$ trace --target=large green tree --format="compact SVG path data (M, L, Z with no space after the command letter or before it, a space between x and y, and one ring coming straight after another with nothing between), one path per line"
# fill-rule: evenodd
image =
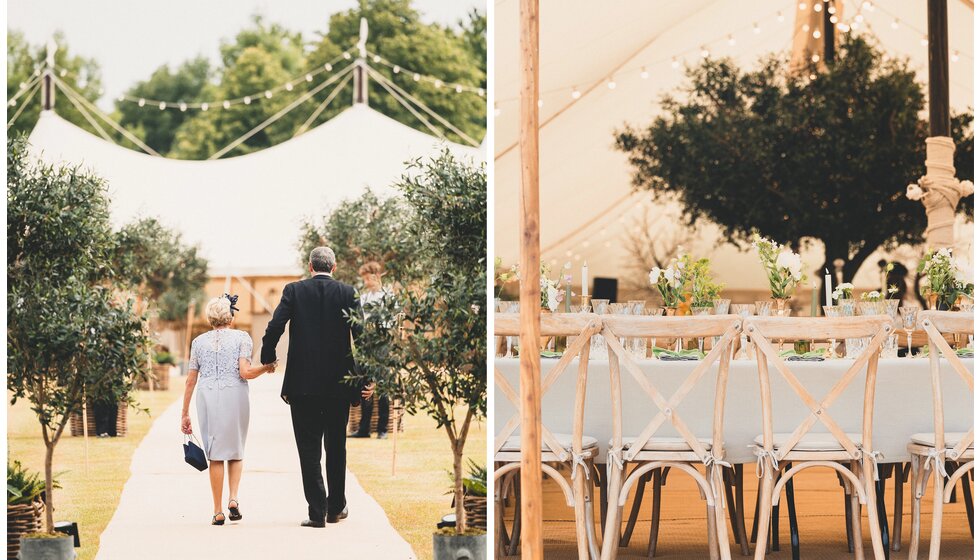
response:
M739 246L755 230L778 241L798 244L812 238L824 242L825 262L818 268L832 270L834 259L844 259L843 278L849 282L862 264L877 248L921 242L926 220L922 205L904 197L905 187L924 173L926 123L921 118L925 95L907 61L888 59L867 37L847 37L824 73L814 69L792 74L786 60L773 56L753 70L741 70L731 59L709 59L688 70L686 85L662 100L663 113L644 129L627 128L616 135L616 146L629 155L635 188L650 191L656 199L677 197L691 223L704 218L719 225L726 240ZM973 179L971 114L955 117L953 131L957 149L957 176L962 179ZM972 206L972 196L962 202Z
M102 95L101 72L96 60L72 54L62 33L57 32L53 39L58 48L55 54L56 75L84 98L94 103ZM20 31L7 31L7 100L11 99L20 89L22 84L26 85L38 75L46 59L47 49L45 44L31 45ZM37 122L42 104L39 89L31 98L27 99L29 91L16 100L16 105L6 107L9 121L25 102L27 105L7 132L10 138L30 133ZM59 116L95 134L96 130L92 127L66 95L58 91L55 98L55 110ZM106 128L105 124L100 122L101 127Z

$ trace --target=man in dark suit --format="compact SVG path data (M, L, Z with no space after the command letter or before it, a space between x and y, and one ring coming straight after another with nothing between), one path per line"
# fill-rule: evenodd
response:
M293 428L299 454L305 496L309 506L309 518L300 525L311 527L324 527L325 523L335 523L347 517L345 490L346 456L346 428L351 404L372 396L374 386L352 387L343 379L355 369L352 351L352 337L356 339L360 333L360 326L352 323L349 318L360 311L359 298L354 288L332 278L337 261L334 252L329 247L318 247L310 253L309 267L311 278L289 284L284 287L280 301L262 339L261 363L270 364L276 361L276 345L289 322L289 346L281 397L290 406ZM326 452L327 496L321 469L321 441Z

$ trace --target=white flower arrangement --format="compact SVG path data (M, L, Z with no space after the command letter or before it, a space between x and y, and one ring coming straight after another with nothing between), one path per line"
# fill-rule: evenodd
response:
M803 265L800 255L772 240L753 234L752 247L758 252L761 261L769 279L771 294L773 298L780 299L791 297L797 285L805 280L805 275L803 271Z
M954 257L951 248L942 248L927 254L919 264L918 271L924 273L928 284L922 287L922 295L937 295L939 302L950 308L954 305L959 296L963 295L972 298L974 289L972 267L963 259Z
M832 297L835 301L843 299L846 300L852 299L853 289L854 291L854 285L851 283L841 283L833 290Z
M865 292L861 295L861 301L874 302L878 302L883 301L884 297L882 293L876 290Z
M686 281L683 272L685 266L684 259L673 258L666 268L654 267L650 270L649 278L650 284L657 288L664 300L665 307L676 307L682 298L684 285Z
M924 195L923 189L917 184L908 184L906 191L906 197L911 200L916 201L921 200Z

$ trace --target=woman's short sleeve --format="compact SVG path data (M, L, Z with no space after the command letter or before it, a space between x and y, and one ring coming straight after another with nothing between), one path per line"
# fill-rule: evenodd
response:
M250 336L242 331L242 341L240 345L239 358L243 358L247 360L251 363L253 350L253 343Z
M199 370L199 363L197 353L197 344L192 343L191 347L190 358L188 364L188 370Z

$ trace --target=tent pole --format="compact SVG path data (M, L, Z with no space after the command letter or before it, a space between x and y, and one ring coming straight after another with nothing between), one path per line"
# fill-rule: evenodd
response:
M829 8L832 6L836 7L836 3L831 0L824 0L823 18L824 24L823 36L824 44L824 51L823 60L825 64L830 64L834 59L835 55L836 25L830 21L831 15Z
M948 28L947 0L928 0L928 23L929 103L930 137L950 136L949 95Z
M56 43L51 39L47 44L46 64L43 73L42 79L43 83L41 100L42 100L42 110L53 110L55 105L55 85L52 74L55 66L55 54L57 50Z
M353 103L356 105L361 104L368 105L368 83L366 55L367 57L366 44L368 33L368 22L363 16L360 20L359 39L357 46L359 54L353 72Z
M537 101L539 97L539 11L538 0L520 0L521 91L520 108L521 198L520 210L521 230L520 342L521 472L522 559L543 559L543 508L541 458L541 393L539 345L540 341L540 254L539 205L539 153L538 144L539 118Z

